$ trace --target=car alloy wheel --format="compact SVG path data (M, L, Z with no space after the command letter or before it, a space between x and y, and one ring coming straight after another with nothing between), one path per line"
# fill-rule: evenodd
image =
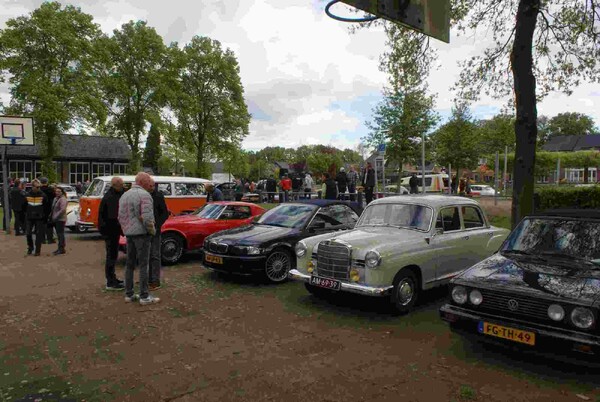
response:
M276 250L268 256L265 266L265 273L269 281L274 282L282 282L286 280L289 272L291 268L291 258L290 253L285 250Z
M183 243L181 238L179 235L171 234L165 234L161 242L161 259L163 263L167 265L176 264L180 259L183 253Z
M401 313L407 313L412 310L416 302L419 290L419 284L415 274L410 269L403 269L396 275L392 296L392 301L394 304L396 309Z

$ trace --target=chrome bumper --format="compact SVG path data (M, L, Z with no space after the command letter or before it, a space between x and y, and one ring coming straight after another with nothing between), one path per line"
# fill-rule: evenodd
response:
M75 222L77 226L89 227L91 228L95 227L93 223L78 220Z
M394 286L380 287L374 287L352 283L342 282L340 280L340 290L358 294L381 297L386 296L390 294ZM289 278L296 280L305 282L310 283L311 275L304 274L296 269L292 269L288 274Z

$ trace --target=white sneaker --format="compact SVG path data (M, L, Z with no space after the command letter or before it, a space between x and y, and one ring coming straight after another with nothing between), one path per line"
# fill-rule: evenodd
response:
M127 303L134 302L140 300L140 298L138 294L134 294L134 295L130 297L128 296L125 297L125 302Z
M152 296L153 295L149 295L145 298L143 298L139 299L140 306L141 305L145 305L158 303L160 302L160 298Z

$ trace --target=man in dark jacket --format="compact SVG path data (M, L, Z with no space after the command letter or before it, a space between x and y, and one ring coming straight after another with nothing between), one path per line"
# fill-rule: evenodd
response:
M25 196L24 187L23 183L17 178L10 192L9 197L9 202L12 209L15 217L14 228L16 236L24 235L26 231L25 218L25 213L27 201Z
M366 167L363 173L363 177L362 181L365 192L365 197L367 206L373 199L373 190L375 186L375 173L373 168L370 162L368 162Z
M277 183L274 177L272 176L266 180L266 190L268 193L268 202L273 203L274 201L274 196L277 189Z
M323 189L325 199L332 200L336 200L338 196L338 191L336 183L334 179L330 177L329 173L324 173L323 178Z
M418 192L418 179L415 173L414 175L414 172L409 180L410 193L413 194L417 194Z
M159 191L155 187L151 193L153 201L153 206L156 232L152 237L150 250L149 273L149 290L152 291L159 289L161 286L160 277L161 279L161 228L170 215L165 200L164 195Z
M346 169L342 167L339 172L336 176L335 180L337 183L339 198L343 199L346 192L347 186L347 176L345 170Z
M28 248L27 252L28 256L32 254L34 250L33 234L35 230L35 256L39 256L41 251L41 246L44 240L48 216L46 211L50 211L49 203L47 197L40 189L41 185L40 181L36 179L32 181L32 188L26 197L27 205L26 209L27 229L26 235Z
M48 185L48 179L44 177L39 179L41 186L41 190L46 196L48 201L48 205L46 213L46 216L50 216L52 203L55 197L54 193L54 189ZM46 234L46 244L55 244L54 235L54 229L52 223L46 223L45 236Z
M119 239L122 233L121 227L118 219L119 201L123 193L123 180L119 177L114 177L111 181L111 187L104 196L100 204L98 216L98 225L100 233L105 237L106 259L105 267L106 285L106 290L124 290L124 282L116 278L115 267L118 256L119 243Z

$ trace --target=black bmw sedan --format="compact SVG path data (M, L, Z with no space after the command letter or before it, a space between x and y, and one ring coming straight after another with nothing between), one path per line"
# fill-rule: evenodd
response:
M453 330L485 340L529 349L556 357L570 358L577 351L579 356L590 355L597 363L600 352L600 326L598 322L600 309L600 211L588 210L562 210L533 215L526 218L513 230L498 253L465 271L451 282L449 303L440 308L441 318L450 323Z
M340 200L308 200L282 204L267 212L252 224L237 228L216 233L206 238L203 246L204 256L203 264L207 269L234 274L247 275L263 273L270 282L281 282L286 280L290 269L295 266L294 247L298 241L305 238L334 231L350 229L354 227L362 211L357 203L341 201Z

